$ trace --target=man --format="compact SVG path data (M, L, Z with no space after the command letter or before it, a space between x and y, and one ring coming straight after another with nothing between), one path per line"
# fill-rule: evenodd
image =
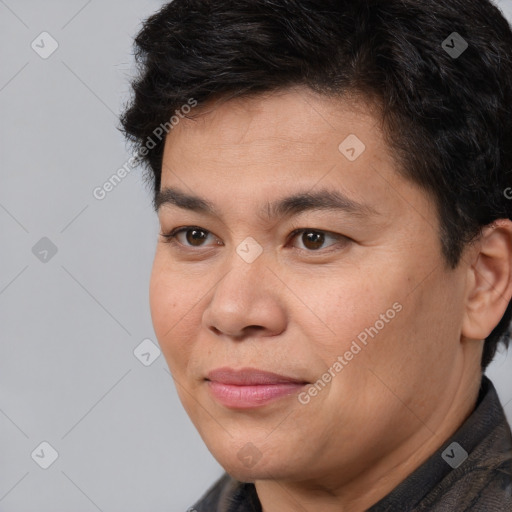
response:
M136 40L141 75L133 84L135 95L121 122L148 170L162 232L156 251L149 294L153 324L185 409L208 447L227 473L192 507L198 512L380 511L512 511L512 436L494 387L482 373L494 357L498 343L508 344L512 289L512 206L507 189L512 190L512 31L498 9L486 0L175 0L147 20Z

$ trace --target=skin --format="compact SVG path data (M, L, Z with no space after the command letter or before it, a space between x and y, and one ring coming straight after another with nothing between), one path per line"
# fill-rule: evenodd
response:
M205 229L204 240L196 243L183 232L174 245L159 236L150 283L150 308L155 331L185 409L214 457L236 479L254 482L264 511L363 511L381 499L443 444L474 409L481 377L480 363L484 339L499 321L511 297L511 222L503 219L486 228L478 241L467 248L457 269L449 269L442 256L435 208L428 194L397 173L397 163L368 104L354 99L331 99L298 88L247 98L233 99L196 110L196 118L183 120L168 134L163 159L162 187L174 187L212 202L221 214L219 218L165 204L158 211L162 234L184 225ZM305 406L294 393L250 411L224 407L211 396L205 377L215 367L258 368L314 383L347 351L358 334L374 324L397 302L403 307ZM338 191L378 212L367 217L342 211L306 211L294 217L269 220L258 214L267 203L300 191L316 191L322 188ZM355 134L367 147L352 163L337 148L349 134ZM235 248L248 237L254 238L264 251L250 264L240 257ZM304 233L289 237L296 228L320 230L326 237L317 250ZM250 467L237 455L243 446L259 461ZM327 236L333 232L350 238L344 241Z

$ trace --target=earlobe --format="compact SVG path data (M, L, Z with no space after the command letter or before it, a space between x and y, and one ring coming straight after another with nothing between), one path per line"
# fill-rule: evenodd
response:
M465 338L482 340L489 336L501 319L512 296L512 222L508 219L500 219L484 228L479 239L470 251L472 262L468 267L466 303L462 328L462 334Z

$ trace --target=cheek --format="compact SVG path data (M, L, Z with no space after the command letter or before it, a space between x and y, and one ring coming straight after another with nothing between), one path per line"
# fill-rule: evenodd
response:
M367 368L374 368L381 373L395 372L410 355L407 350L413 350L417 356L422 352L418 345L418 334L425 334L427 327L421 318L425 305L425 299L420 290L409 295L411 284L417 280L411 271L399 265L380 267L376 264L373 269L367 267L361 272L354 273L341 278L336 285L330 284L329 292L323 297L323 309L320 296L316 307L330 328L329 337L323 338L318 348L321 350L320 356L327 367L331 366L339 356L344 356L351 373L355 385L358 379L366 380L365 373ZM348 386L348 382L340 382L338 385Z
M173 374L186 365L193 345L191 341L197 333L189 332L201 323L194 318L197 313L198 299L182 277L177 273L172 271L156 256L151 275L149 293L150 308L153 327L161 349Z
M393 304L400 299L400 295L395 291L401 287L396 282L379 283L370 272L355 272L351 271L335 277L330 277L310 287L304 282L300 284L301 295L307 298L304 302L306 306L302 315L297 314L296 318L301 318L302 327L308 334L309 339L319 341L315 351L326 363L330 363L349 349L353 340L357 340L358 335L364 340L366 329L371 329L377 321L379 330L388 330L396 317L400 315L393 308ZM387 322L383 327L380 315L390 311L386 318Z
M164 335L170 329L177 314L178 301L176 292L172 287L172 280L169 274L163 271L156 258L155 260L151 275L149 293L150 308L153 325L155 332L160 343L164 342Z
M363 356L369 367L374 368L380 377L406 401L411 394L420 397L424 393L442 392L442 381L449 373L457 352L460 309L458 302L458 283L451 276L435 271L428 278L421 281L421 275L417 275L401 288L398 300L402 306L401 310L369 344ZM412 286L410 281L421 284Z

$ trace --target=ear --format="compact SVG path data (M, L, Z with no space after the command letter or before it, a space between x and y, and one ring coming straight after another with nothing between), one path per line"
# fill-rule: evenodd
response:
M488 336L500 321L512 296L512 222L508 219L499 219L483 229L481 237L470 249L471 265L467 268L468 273L465 308L462 326L462 335L469 339L482 340Z

